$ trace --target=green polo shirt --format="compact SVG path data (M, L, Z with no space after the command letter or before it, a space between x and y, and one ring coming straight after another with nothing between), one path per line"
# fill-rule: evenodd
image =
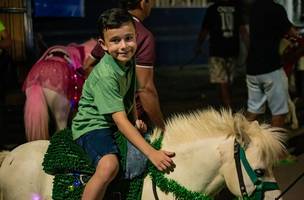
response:
M113 113L121 111L126 111L130 119L134 102L134 96L136 83L135 66L133 59L127 66L120 66L107 52L100 62L96 65L83 86L82 95L79 102L78 111L72 122L72 127L73 139L77 139L84 134L90 131L98 129L114 127L116 126L112 118Z

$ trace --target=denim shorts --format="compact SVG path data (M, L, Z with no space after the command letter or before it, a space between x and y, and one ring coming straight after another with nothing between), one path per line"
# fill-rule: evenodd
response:
M265 112L266 107L266 101L273 116L274 115L279 115L288 113L288 100L289 96L288 91L288 83L286 75L282 68L275 71L269 73L258 75L247 75L246 80L247 81L248 95L247 110L252 113L261 114Z
M76 143L82 147L91 159L93 165L96 167L99 161L104 155L109 154L114 154L119 155L119 152L118 147L115 141L114 136L115 130L108 128L104 128L106 129L99 129L91 131L83 135L77 139L76 138Z

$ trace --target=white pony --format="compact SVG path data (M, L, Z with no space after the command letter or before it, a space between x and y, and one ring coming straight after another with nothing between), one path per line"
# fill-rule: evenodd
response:
M26 100L24 108L24 120L27 140L29 141L43 139L49 139L49 110L54 119L57 131L67 127L68 120L70 115L70 110L76 107L80 96L84 80L84 76L78 72L85 60L96 43L96 40L91 39L80 45L72 43L66 46L61 46L59 45L50 47L34 65L29 72L23 86L23 89L26 94Z
M181 196L185 194L189 196L191 192L200 197L196 199L210 199L202 195L212 196L219 192L226 185L235 196L242 197L246 193L256 199L273 200L281 193L277 188L269 189L268 185L274 185L275 179L272 172L273 165L286 151L282 143L283 133L266 125L260 125L256 122L248 122L243 115L239 114L234 115L229 111L218 112L211 109L203 111L198 111L187 114L181 114L171 118L166 125L166 131L163 135L162 148L177 153L173 160L177 166L172 173L161 175L163 179L160 184L151 171L144 179L143 189L141 199L146 200L154 200L158 198L162 200L185 199L191 200L195 198ZM0 190L5 200L52 199L52 185L53 177L45 173L42 169L42 160L50 142L40 140L24 144L9 152L2 153L4 158L0 170ZM150 140L155 142L162 135L159 130L154 130ZM257 198L257 194L261 194L261 198ZM151 184L153 179L156 184ZM180 189L184 187L185 191Z

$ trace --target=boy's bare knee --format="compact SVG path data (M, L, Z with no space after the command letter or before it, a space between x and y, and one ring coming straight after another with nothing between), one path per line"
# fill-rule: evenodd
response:
M116 176L118 174L119 168L119 163L117 158L116 155L110 154L111 155L107 155L101 158L96 169L96 172L101 179L108 183L112 181Z

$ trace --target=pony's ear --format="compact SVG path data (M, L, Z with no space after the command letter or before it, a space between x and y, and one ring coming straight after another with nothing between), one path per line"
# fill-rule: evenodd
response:
M247 124L244 116L240 114L235 114L234 127L234 128L236 139L241 146L245 149L247 148L251 140L247 133L246 134L245 127L249 124Z

